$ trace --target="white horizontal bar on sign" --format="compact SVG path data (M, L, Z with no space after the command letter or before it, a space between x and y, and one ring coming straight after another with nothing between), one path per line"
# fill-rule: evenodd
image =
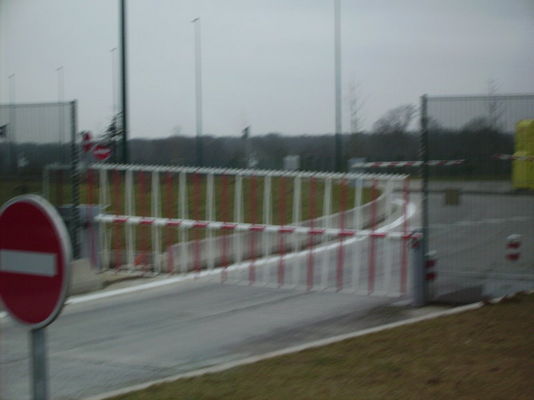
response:
M151 225L190 229L193 228L202 228L212 230L241 231L267 232L285 234L304 234L311 235L345 237L366 237L407 239L416 237L419 234L411 233L406 234L402 232L386 232L366 230L359 230L328 228L329 229L286 225L274 225L208 221L184 219L158 218L120 215L99 214L95 218L96 221L104 223L121 223L135 225Z
M5 272L52 277L57 274L56 267L56 254L39 252L1 249L0 252L0 271Z

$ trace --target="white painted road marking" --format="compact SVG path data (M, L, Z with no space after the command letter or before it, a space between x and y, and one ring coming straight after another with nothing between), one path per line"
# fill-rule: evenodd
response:
M491 218L480 220L464 220L456 221L448 223L441 223L431 224L429 228L446 228L454 226L458 226L462 227L479 225L486 224L496 224L516 222L529 222L534 220L534 217L524 216L513 216L515 217L501 218Z
M52 253L48 253L28 251L23 251L0 249L0 271L6 272L51 277L55 276L57 274L56 267L56 254Z

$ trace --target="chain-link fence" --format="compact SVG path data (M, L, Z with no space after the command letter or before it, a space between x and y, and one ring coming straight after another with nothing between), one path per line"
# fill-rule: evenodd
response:
M534 95L506 96L422 97L422 132L424 160L462 160L456 165L431 167L428 162L423 168L423 225L428 234L427 251L437 251L437 276L430 286L431 296L436 300L467 302L506 294L534 287L534 167L534 116Z
M9 104L0 104L0 204L17 195L33 193L44 195L57 207L66 207L71 209L69 225L72 235L77 230L78 222L76 207L78 202L77 166L78 160L78 149L76 145L76 102L62 102L56 103ZM54 163L70 166L68 171L63 170L49 178L50 187L42 188L42 175L45 170L45 166ZM77 240L73 240L73 254L77 254Z

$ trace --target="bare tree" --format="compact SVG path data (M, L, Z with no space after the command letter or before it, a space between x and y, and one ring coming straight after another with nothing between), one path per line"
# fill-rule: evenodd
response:
M362 121L361 112L364 102L361 98L359 94L360 90L360 85L353 81L350 84L347 99L349 111L350 119L350 133L356 134L360 128Z
M500 118L502 114L502 110L498 100L497 91L498 87L496 82L493 78L488 81L488 119L493 129L499 130L500 126Z
M375 122L373 129L374 133L385 134L399 134L406 133L409 126L416 113L416 107L410 103L405 105L402 105L390 110Z

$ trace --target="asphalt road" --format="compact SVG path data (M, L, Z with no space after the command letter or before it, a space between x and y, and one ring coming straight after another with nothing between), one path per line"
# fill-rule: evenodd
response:
M458 205L446 205L444 194L432 193L429 197L429 209L430 231L429 249L437 251L438 262L437 266L438 278L433 289L437 298L443 300L455 300L459 302L467 302L479 300L483 296L499 296L516 291L534 288L534 195L476 194L462 194ZM521 234L521 257L516 261L506 260L506 238L512 234Z
M317 339L398 320L410 315L402 306L387 307L397 299L349 294L324 293L262 288L220 284L211 280L202 279L194 282L176 284L155 289L67 306L62 315L47 330L49 349L51 392L53 399L77 399L134 384L274 350ZM28 336L26 331L5 317L0 320L0 341L1 393L2 399L24 400L29 398Z

